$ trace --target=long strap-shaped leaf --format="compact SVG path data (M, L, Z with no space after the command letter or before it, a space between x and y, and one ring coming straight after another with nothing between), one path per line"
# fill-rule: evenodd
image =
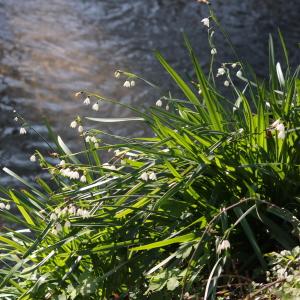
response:
M215 100L209 89L209 86L202 69L197 58L187 37L188 36L184 36L186 46L187 46L194 68L202 93L208 112L209 116L209 119L213 129L221 131L222 129L222 116L220 112L219 111L221 108L220 104L216 101Z
M71 159L74 164L80 164L80 162L74 155L63 141L61 137L59 136L58 135L57 140L59 145L65 153L66 154L67 154L70 159Z
M145 119L143 118L138 117L122 118L98 118L86 117L86 119L97 122L108 123L129 122L127 121L145 121Z
M180 236L173 238L160 241L132 248L131 250L133 251L148 250L156 248L164 247L175 243L184 243L196 240L197 239L194 233L188 233L188 234Z
M30 190L40 197L45 200L48 198L38 190L31 184L26 180L22 178L15 173L9 169L5 167L3 169L4 173L5 172L11 176L15 178L30 188Z
M178 74L167 62L158 51L155 54L156 57L162 65L171 76L177 84L180 89L182 90L185 95L195 107L199 112L199 110L201 105L198 98L196 96L189 87Z

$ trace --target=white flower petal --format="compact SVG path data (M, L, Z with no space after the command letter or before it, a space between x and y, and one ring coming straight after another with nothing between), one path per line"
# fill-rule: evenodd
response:
M75 120L71 122L70 125L71 128L76 128L77 126L77 121Z
M123 85L125 87L130 88L130 85L131 87L130 81L126 80Z
M87 176L83 175L80 177L80 181L84 183L87 181L86 177Z
M279 119L275 121L271 124L270 128L271 127L272 128L276 128L280 123L280 119Z
M228 240L224 240L218 245L217 252L219 254L224 250L226 250L230 248L230 242Z
M83 126L81 124L78 128L78 132L81 133L83 132Z
M25 135L27 132L25 128L23 127L20 128L20 133L21 135Z
M286 134L285 135L285 131L279 131L278 134L278 139L284 139Z
M34 155L33 154L30 158L31 163L32 162L36 162L36 156Z
M149 179L147 172L143 172L139 178L145 181L148 181L148 177Z
M97 111L99 111L99 105L97 101L94 105L93 103L92 110Z
M220 76L224 75L226 72L226 70L225 69L221 67L222 68L218 68L217 75L216 74L217 77Z
M276 126L276 130L280 131L284 131L285 130L285 126L281 123Z
M59 166L64 166L66 164L65 160L61 160L59 164Z
M150 172L149 175L149 179L152 180L157 180L156 174L154 172Z
M60 223L57 223L55 228L57 232L61 232L62 231L62 227Z
M83 103L86 105L89 105L90 103L90 98L88 97L87 96Z
M243 75L241 70L239 70L236 74L237 77L242 77L242 75Z
M210 24L209 18L204 18L200 21L202 22L204 26L209 27L209 22Z
M212 48L211 51L212 56L213 55L217 54L217 52L216 48Z
M71 224L69 220L67 220L64 225L64 228L67 229L71 227Z
M161 107L162 105L163 104L161 99L160 99L156 101L156 105L157 107Z

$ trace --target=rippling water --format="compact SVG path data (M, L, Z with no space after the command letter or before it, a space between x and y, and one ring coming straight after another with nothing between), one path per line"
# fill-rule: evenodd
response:
M44 144L33 133L22 137L18 133L18 126L12 119L12 110L16 108L40 133L47 134L41 118L46 117L53 126L74 149L78 148L79 138L69 125L76 115L109 117L130 116L130 112L115 106L103 104L97 113L83 106L81 101L74 97L74 92L83 89L91 91L97 91L103 95L134 105L145 108L156 101L158 93L139 82L134 89L124 89L121 82L113 78L114 69L122 69L137 73L166 87L170 83L153 56L153 49L159 49L173 65L182 71L188 70L189 64L182 40L182 31L187 32L191 39L204 67L208 64L208 50L206 32L200 21L207 15L207 7L191 0L50 0L0 0L0 167L7 166L28 176L35 174L33 167L28 158L36 148L46 149ZM300 1L268 0L263 1L253 0L227 0L225 1L213 1L215 10L224 27L230 34L237 51L252 64L261 76L266 72L267 41L268 33L276 34L277 27L280 27L287 41L293 64L299 63L299 51L296 46L300 36ZM102 129L118 134L143 135L145 130L140 123L126 125L101 125ZM220 63L230 58L230 51L218 34L217 36L218 59ZM7 178L1 173L0 183L7 183Z

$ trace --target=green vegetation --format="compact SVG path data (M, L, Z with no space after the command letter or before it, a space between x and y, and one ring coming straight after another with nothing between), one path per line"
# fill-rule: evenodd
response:
M285 60L285 67L276 62L272 39L270 38L269 78L261 81L239 61L215 65L213 51L210 73L206 77L187 37L184 38L194 69L188 80L183 79L158 52L157 58L181 91L182 97L174 98L171 93L162 96L156 106L143 113L138 109L98 95L82 92L81 96L88 97L85 103L95 100L112 102L132 110L135 115L132 119L107 119L87 118L89 122L144 122L152 129L154 136L146 138L133 138L114 136L116 143L108 145L99 140L105 133L95 128L83 133L84 151L72 154L60 137L49 131L56 144L57 162L37 151L34 157L52 177L48 183L39 178L35 184L27 182L8 169L3 169L27 186L21 190L1 188L1 216L9 226L3 228L0 238L1 259L0 299L111 299L184 299L242 299L253 292L259 299L275 299L284 293L299 294L299 279L294 268L299 268L299 246L300 214L300 115L300 92L299 67L293 74L289 66L287 51L281 38ZM128 83L139 79L134 74L118 71L115 77L126 77ZM103 164L101 160L102 154L109 150L111 154L110 162ZM265 253L288 251L292 253L272 254L271 267ZM6 208L7 203L17 208L18 214ZM78 117L71 127L81 126L82 120ZM263 291L265 286L270 287L268 298ZM216 77L212 71L219 67ZM274 270L274 264L281 266Z

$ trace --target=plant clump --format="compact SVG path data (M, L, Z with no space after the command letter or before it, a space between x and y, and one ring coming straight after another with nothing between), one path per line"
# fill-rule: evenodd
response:
M271 298L299 297L299 275L300 185L300 116L300 90L299 67L292 73L283 39L280 35L285 56L285 65L276 62L272 38L269 43L269 76L262 82L236 57L232 62L216 63L218 52L213 39L214 24L219 23L213 14L201 21L208 32L211 56L211 66L208 75L203 71L189 40L184 36L193 71L188 79L181 77L160 53L156 51L156 58L178 86L176 91L162 94L146 112L104 96L84 91L75 94L83 103L100 114L101 102L108 102L130 110L134 116L129 118L77 117L69 124L82 139L83 151L74 154L60 137L49 128L52 144L43 138L51 151L50 156L37 150L30 158L31 163L38 163L51 177L48 183L39 177L33 184L7 168L3 170L24 184L23 190L0 187L0 215L7 223L0 236L1 261L0 282L0 299L241 299L262 294L269 286ZM105 143L105 134L98 126L104 122L143 122L152 129L153 136L138 138L113 136L115 143ZM147 84L157 89L155 84L132 73L119 70L114 73L117 80L125 79L124 86L133 88L137 84ZM23 117L16 112L15 120L21 125L20 134L30 134L34 130ZM103 152L110 154L108 160L103 160Z

